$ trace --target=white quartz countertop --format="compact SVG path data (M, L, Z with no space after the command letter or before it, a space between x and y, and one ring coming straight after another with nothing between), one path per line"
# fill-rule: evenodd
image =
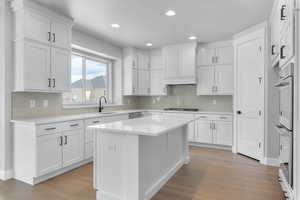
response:
M146 135L144 136L157 136L188 124L196 119L192 116L187 115L178 117L174 116L164 115L151 115L146 117L124 120L103 124L87 127L101 132L121 134Z
M219 112L199 111L195 112L183 111L175 111L155 110L140 109L138 110L126 110L110 111L102 113L88 113L72 115L64 115L49 117L34 118L22 119L17 119L11 120L11 122L16 123L39 125L55 123L70 121L97 118L115 116L132 113L139 112L152 112L168 113L189 114L198 114L225 115L231 115L234 113L230 112Z

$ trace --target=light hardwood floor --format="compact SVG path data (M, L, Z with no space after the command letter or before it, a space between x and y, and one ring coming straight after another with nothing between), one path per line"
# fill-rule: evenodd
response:
M191 147L191 163L180 169L177 173L161 190L152 200L279 200L283 199L281 190L277 180L278 168L264 166L251 159L225 151L205 148ZM90 164L72 171L43 183L37 185L32 187L18 181L12 180L4 182L0 182L0 200L95 200L95 192L92 188L92 165Z

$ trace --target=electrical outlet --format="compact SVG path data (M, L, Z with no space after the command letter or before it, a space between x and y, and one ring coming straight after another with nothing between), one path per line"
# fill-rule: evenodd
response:
M32 99L30 101L30 108L35 108L36 106L36 100Z
M46 108L47 108L49 103L48 100L43 100L43 107Z
M217 103L217 101L215 99L212 101L213 105L216 105Z
M154 97L152 100L153 105L154 104L156 103L156 99Z

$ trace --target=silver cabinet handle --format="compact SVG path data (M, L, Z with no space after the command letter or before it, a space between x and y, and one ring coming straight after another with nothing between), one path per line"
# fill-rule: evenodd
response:
M47 131L54 130L57 128L55 127L50 127L52 128L48 128L44 129Z
M58 145L63 146L63 138L64 137L60 136L60 144Z
M101 122L99 121L93 121L94 124Z
M65 140L64 145L67 145L68 141L68 137L66 136L64 136Z
M79 124L71 124L70 127L75 127L79 126Z
M57 87L56 86L56 80L57 79L53 78L53 88Z
M51 39L51 32L48 32L48 40L50 43Z
M227 119L227 117L220 117L220 119Z
M48 78L48 86L50 89L51 85L51 78Z
M208 117L206 116L201 116L198 118L206 119Z
M55 33L51 34L53 35L53 43L57 42L56 41L56 34Z

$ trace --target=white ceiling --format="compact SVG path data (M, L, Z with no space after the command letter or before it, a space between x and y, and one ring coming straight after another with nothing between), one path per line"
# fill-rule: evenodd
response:
M109 41L122 46L129 45L140 47L145 47L145 43L152 42L154 48L162 45L188 41L188 37L192 35L197 36L200 42L207 42L220 40L229 38L234 34L250 26L266 20L271 10L274 0L35 0L68 16L71 16L75 21L75 28L88 33L92 35ZM177 15L173 17L167 17L163 14L170 9L175 10ZM118 29L110 28L112 23L117 23L122 26Z

